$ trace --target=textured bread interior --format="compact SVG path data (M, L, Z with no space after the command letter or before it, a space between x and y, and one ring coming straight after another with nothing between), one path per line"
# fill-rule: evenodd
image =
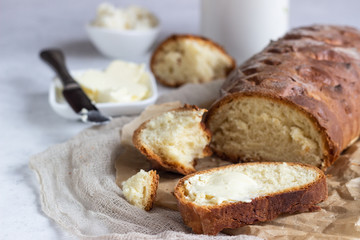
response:
M175 41L166 42L161 50L157 54L155 63L153 68L155 75L170 85L180 85L184 83L192 83L207 82L218 78L222 78L226 76L227 72L232 66L232 59L222 51L215 47L209 42L191 38L188 39L184 38L180 38Z
M151 200L151 195L153 191L152 182L153 184L153 177L151 174L151 172L147 172L143 170L140 170L139 172L131 177L127 180L122 183L122 187L123 193L127 201L133 205L138 207L142 209L146 209L145 208Z
M216 182L221 182L221 177L224 177L231 172L238 172L248 177L256 183L257 187L251 190L246 192L247 196L236 196L240 199L253 199L257 197L266 196L272 194L276 194L288 191L292 189L298 189L314 182L320 177L319 173L313 168L300 165L291 165L286 163L274 164L262 164L258 163L254 164L250 164L236 165L215 171L212 171L201 174L197 174L191 177L184 182L185 189L184 193L186 199L199 205L215 205L212 199L217 197L215 196L206 194L206 192L199 192L194 188L194 184L207 186L208 182L209 176L217 174ZM237 184L232 183L228 184L225 182L221 183L226 190L227 191L237 192ZM222 202L237 202L236 199L222 199ZM246 186L241 186L241 188L246 188ZM240 195L245 192L240 191Z
M324 142L322 136L308 116L296 108L284 103L269 98L256 96L244 96L236 99L219 107L209 120L208 124L213 135L211 147L219 154L223 154L233 159L249 161L256 160L298 162L306 163L317 166L321 166L323 156Z
M149 121L142 130L139 137L141 144L150 149L163 160L169 163L179 164L188 167L193 168L193 160L196 158L200 158L204 156L204 148L208 145L210 140L208 134L201 125L203 115L205 111L203 108L197 111L188 110L167 112Z

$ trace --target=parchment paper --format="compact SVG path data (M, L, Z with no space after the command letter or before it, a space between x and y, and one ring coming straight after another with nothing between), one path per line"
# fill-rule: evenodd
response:
M320 204L322 210L317 212L305 213L290 215L284 215L272 221L255 225L246 226L233 230L224 230L225 233L232 235L244 234L253 235L268 239L356 239L360 238L360 142L358 141L345 151L332 167L326 171L329 191L329 196L327 200ZM149 170L150 166L145 157L140 154L132 145L131 139L133 131L144 121L163 112L181 105L180 101L150 107L137 118L122 128L122 141L123 151L116 161L116 182L120 187L122 182L137 172L141 169ZM177 181L183 176L176 174L161 171L158 193L155 203L155 207L162 207L177 210L177 205L176 200L172 193ZM210 102L217 97L219 85L214 85L207 88L208 91L204 95L201 89L190 89L183 94L179 95L173 95L172 98L160 99L160 102L165 102L169 100L179 100L189 104L198 104L202 107L207 107ZM201 170L228 164L230 163L215 157L208 157L197 161L196 169Z

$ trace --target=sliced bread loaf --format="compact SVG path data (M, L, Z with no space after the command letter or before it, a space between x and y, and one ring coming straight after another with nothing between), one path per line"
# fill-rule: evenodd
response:
M122 183L122 187L123 193L127 201L131 204L147 211L151 210L154 200L155 202L156 192L158 187L159 179L159 175L153 170L147 172L141 169L139 172L131 177L127 180Z
M164 113L143 123L133 134L133 142L135 147L139 149L141 153L145 155L152 164L153 168L166 170L186 175L195 171L195 159L201 158L209 155L212 153L208 145L210 142L211 136L210 132L206 129L202 119L206 110L195 106L185 105L184 107L178 108Z
M202 37L190 35L173 35L160 44L154 52L151 61L151 69L158 81L163 84L169 86L174 87L182 85L186 83L199 83L208 82L215 79L226 77L231 70L235 68L235 62L233 58L227 54L223 48L208 39Z
M187 176L181 179L176 186L174 194L178 201L179 210L185 223L196 233L215 235L222 230L226 228L237 228L244 225L267 221L271 220L284 213L290 213L312 211L320 209L315 205L325 200L328 195L325 175L322 171L313 166L296 163L261 162L263 163L246 163L226 166L198 172Z
M213 135L211 146L214 152L225 159L229 159L235 162L239 161L291 161L311 164L325 169L333 163L344 149L357 140L360 135L360 31L350 27L322 25L316 25L293 29L277 41L273 41L259 53L255 55L230 74L222 87L221 91L223 96L209 109L206 122Z

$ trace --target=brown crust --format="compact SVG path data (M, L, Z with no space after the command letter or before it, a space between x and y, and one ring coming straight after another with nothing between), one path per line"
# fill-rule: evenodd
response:
M289 213L315 211L320 209L317 204L327 199L328 194L325 174L316 167L299 163L286 163L289 165L298 165L315 170L319 173L319 177L313 182L305 186L266 196L253 199L250 203L243 202L227 203L219 205L201 206L187 200L184 193L185 190L184 183L187 179L195 175L205 173L211 172L227 168L231 168L237 165L264 164L283 164L278 162L260 162L255 163L245 163L220 167L195 173L180 179L175 189L174 194L178 201L179 210L185 223L196 233L215 235L226 228L237 228L246 225L272 220L285 213Z
M156 172L155 170L151 170L150 172L149 170L149 174L152 178L151 185L151 192L150 197L147 203L146 204L144 209L147 211L151 210L153 206L153 204L155 200L158 187L159 183L159 176Z
M134 132L133 137L133 142L135 146L141 153L147 157L147 159L151 164L153 169L161 169L185 175L195 172L196 159L194 159L192 167L188 167L174 162L169 162L164 159L160 156L155 153L151 148L143 144L140 138L141 131L146 128L147 123L153 119L149 119L151 120L146 121L139 126ZM177 108L169 111L198 111L201 109L197 107L198 106L185 104L183 107ZM202 119L200 123L201 128L207 135L209 142L211 138L211 132L206 127ZM213 153L209 145L207 145L203 150L204 157L209 156Z
M351 144L360 134L360 109L358 105L360 101L360 32L353 28L347 27L320 25L315 25L308 27L296 28L277 41L273 41L261 52L251 58L230 74L222 87L222 97L210 108L207 119L207 123L211 122L211 118L221 106L231 101L235 101L243 96L261 96L290 105L307 115L321 134L325 142L323 162L321 167L325 168L333 164L343 150ZM228 156L224 153L216 151L221 156L235 158L234 156ZM241 160L241 155L235 157Z
M185 83L175 83L173 84L166 81L166 79L162 79L156 72L154 68L154 66L156 63L158 54L162 51L165 46L173 41L178 41L184 39L191 39L205 43L221 52L228 57L232 64L231 65L227 70L226 68L226 75L227 75L236 67L236 63L234 59L227 53L223 47L207 38L200 36L193 35L187 34L176 34L172 35L166 39L161 43L159 45L154 51L151 58L150 63L150 67L157 81L162 84L166 86L173 87L178 87L184 84Z

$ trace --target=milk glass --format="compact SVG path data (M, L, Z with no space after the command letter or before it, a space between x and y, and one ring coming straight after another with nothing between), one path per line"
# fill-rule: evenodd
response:
M201 0L201 19L200 26L202 35L209 38L222 45L227 51L231 55L236 59L239 65L254 54L260 51L268 44L270 40L275 40L284 34L288 30L289 16L289 0Z

